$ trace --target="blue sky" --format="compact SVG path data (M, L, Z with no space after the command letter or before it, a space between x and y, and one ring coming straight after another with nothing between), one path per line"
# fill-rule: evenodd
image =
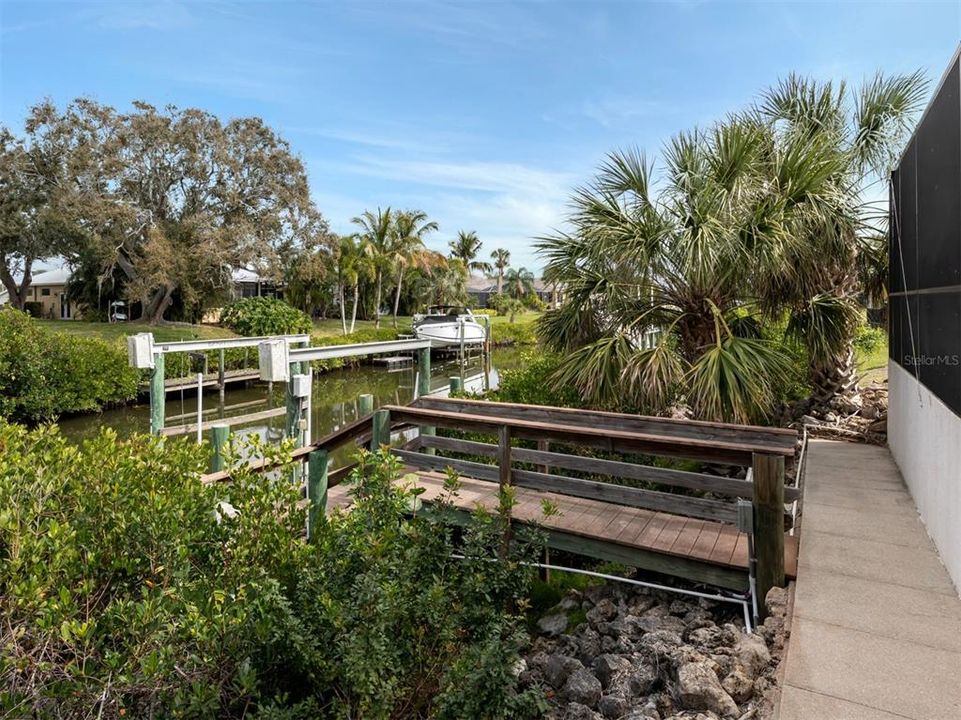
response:
M569 189L587 180L608 150L635 145L654 155L674 131L708 123L749 103L759 91L792 70L817 77L859 80L879 68L891 72L923 68L936 83L961 37L961 2L884 3L582 2L151 2L61 2L0 0L0 121L17 131L29 105L47 96L62 104L82 94L124 109L132 99L204 108L225 118L258 114L288 140L307 166L316 203L337 232L350 232L350 217L377 205L422 208L442 226L430 244L441 250L459 229L477 230L487 252L498 246L509 247L517 265L539 268L530 239L561 224Z

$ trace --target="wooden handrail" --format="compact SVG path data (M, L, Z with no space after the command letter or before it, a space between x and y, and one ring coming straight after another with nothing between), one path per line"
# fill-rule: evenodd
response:
M574 444L620 452L642 452L658 455L702 460L747 466L751 465L754 453L759 453L783 456L794 456L794 447L775 447L753 443L742 443L706 438L702 439L600 427L587 427L569 422L549 422L537 420L524 420L502 416L477 414L412 406L385 406L392 419L412 423L497 434L502 426L510 427L514 437L537 440L543 439Z
M732 497L751 499L754 493L752 481L626 462L515 447L511 454L515 461L548 467L552 467L694 490L711 492ZM418 447L445 450L452 452L493 458L497 457L498 448L496 444L438 436L421 436L418 441ZM791 502L799 496L798 488L785 488L785 500Z
M771 451L775 448L794 449L798 439L797 431L790 429L649 416L572 408L507 403L468 398L446 398L422 397L411 403L412 407L422 407L453 412L565 423L569 422L649 433L691 438L736 441L745 445L762 446L765 451Z

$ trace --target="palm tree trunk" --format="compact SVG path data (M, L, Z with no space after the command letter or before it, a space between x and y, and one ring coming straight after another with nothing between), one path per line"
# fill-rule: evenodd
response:
M350 328L351 335L354 332L359 301L359 283L355 283L353 290L353 303L352 316Z
M375 328L379 328L380 318L379 312L382 290L382 271L377 270L376 283L375 306L374 310L375 318Z
M345 283L339 283L338 287L342 325L342 330L344 335L347 335L346 313L345 300L346 302L345 293Z
M849 342L845 351L837 355L832 362L824 366L812 365L811 372L812 393L811 398L811 410L823 414L829 411L845 414L857 413L863 404L858 383L858 375L853 348L853 343Z
M395 295L393 314L393 325L395 329L397 326L397 319L402 285L404 274L404 269L402 265L398 274L397 288Z
M503 289L503 283L504 275L502 270L499 270L497 278L497 294L501 296Z

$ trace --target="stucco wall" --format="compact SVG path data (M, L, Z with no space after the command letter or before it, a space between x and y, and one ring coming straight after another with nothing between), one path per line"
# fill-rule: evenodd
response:
M922 519L957 589L961 590L961 418L915 379L911 374L896 362L889 360L889 394L888 441L891 452L914 499Z

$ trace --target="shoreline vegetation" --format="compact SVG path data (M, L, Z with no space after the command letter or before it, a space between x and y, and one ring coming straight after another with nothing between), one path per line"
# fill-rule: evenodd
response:
M136 402L143 390L143 375L127 366L125 339L128 334L152 331L159 342L233 337L237 334L223 327L209 325L118 323L37 320L17 311L4 309L0 311L0 416L31 423L98 411ZM339 319L313 320L310 331L313 345L334 345L391 340L411 330L409 317L400 317L396 328L386 324L376 329L374 321L358 321L354 334L342 335ZM532 345L535 341L534 324L539 313L531 312L517 317L512 324L506 316L491 316L494 346ZM237 369L257 360L256 355L242 350L227 350L225 357L227 369ZM350 360L335 360L315 364L315 370L326 371L349 366ZM214 369L219 360L216 351L208 354L208 366ZM176 372L180 365L172 364L171 371Z

